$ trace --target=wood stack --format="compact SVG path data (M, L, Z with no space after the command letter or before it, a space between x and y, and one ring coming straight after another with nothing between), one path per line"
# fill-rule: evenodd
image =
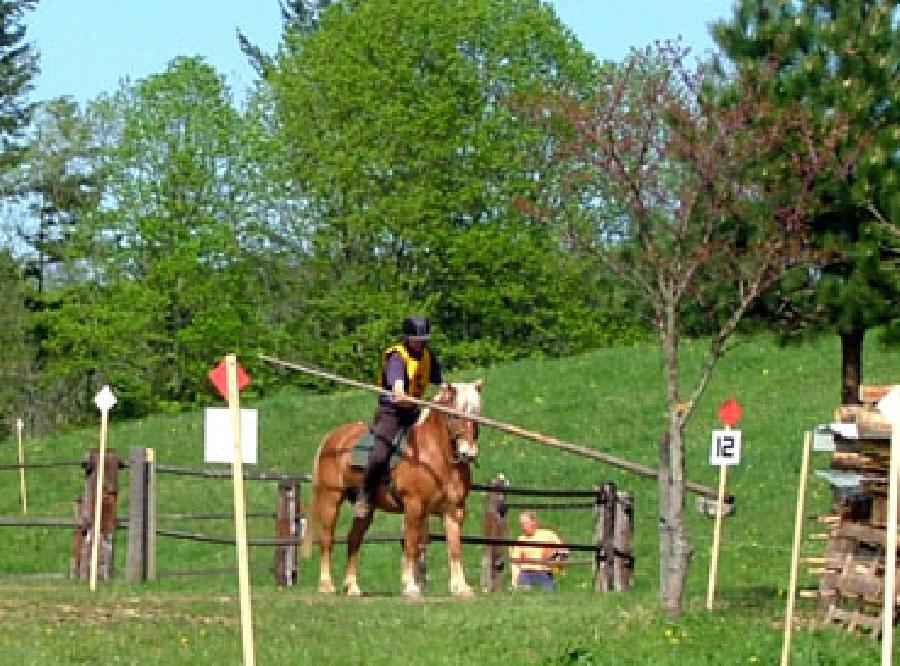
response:
M817 433L817 438L827 433L833 440L831 471L819 473L834 485L834 513L818 519L828 527L826 551L816 572L821 575L818 595L826 609L826 621L841 624L850 630L869 628L874 636L880 635L884 590L884 566L891 427L889 421L877 410L877 404L893 385L865 385L860 388L861 405L841 405L835 411L833 424Z

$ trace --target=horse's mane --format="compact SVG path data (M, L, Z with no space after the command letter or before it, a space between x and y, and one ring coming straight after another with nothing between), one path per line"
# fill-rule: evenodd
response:
M436 404L441 404L463 413L477 415L481 415L481 394L475 383L455 383L451 384L454 390L452 399L443 393L443 389L435 396L434 400ZM424 423L429 417L432 410L439 414L441 410L433 410L430 408L424 408L421 413L417 423L418 424Z

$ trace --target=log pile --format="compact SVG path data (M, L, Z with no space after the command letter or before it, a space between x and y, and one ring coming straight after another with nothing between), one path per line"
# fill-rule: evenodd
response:
M890 462L891 423L877 410L877 404L893 385L865 385L860 388L861 405L841 405L835 410L833 423L826 429L833 442L831 470L821 474L834 485L834 513L818 518L828 528L825 554L819 563L821 567L812 571L821 575L818 595L825 609L826 622L841 624L851 631L860 628L869 629L876 638L880 633L883 602L888 479Z

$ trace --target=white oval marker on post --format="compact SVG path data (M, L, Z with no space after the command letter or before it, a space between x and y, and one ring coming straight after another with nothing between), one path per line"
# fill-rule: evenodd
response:
M23 435L24 424L22 419L18 418L16 422L18 446L18 460L20 475L20 492L23 514L27 513L27 499L24 460Z
M90 572L90 590L94 592L96 588L98 557L102 511L105 454L109 411L116 403L116 399L109 387L105 384L95 397L95 404L101 412L101 431L96 473L96 486L94 502L94 517L92 533Z

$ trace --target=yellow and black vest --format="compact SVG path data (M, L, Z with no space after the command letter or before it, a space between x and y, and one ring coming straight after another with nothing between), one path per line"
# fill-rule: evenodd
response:
M413 358L403 344L396 344L387 349L382 355L381 382L384 386L384 376L388 357L394 353L398 353L403 360L406 370L406 391L408 395L419 399L423 398L430 380L432 359L428 347L424 348L420 359ZM384 387L389 389L392 387Z

